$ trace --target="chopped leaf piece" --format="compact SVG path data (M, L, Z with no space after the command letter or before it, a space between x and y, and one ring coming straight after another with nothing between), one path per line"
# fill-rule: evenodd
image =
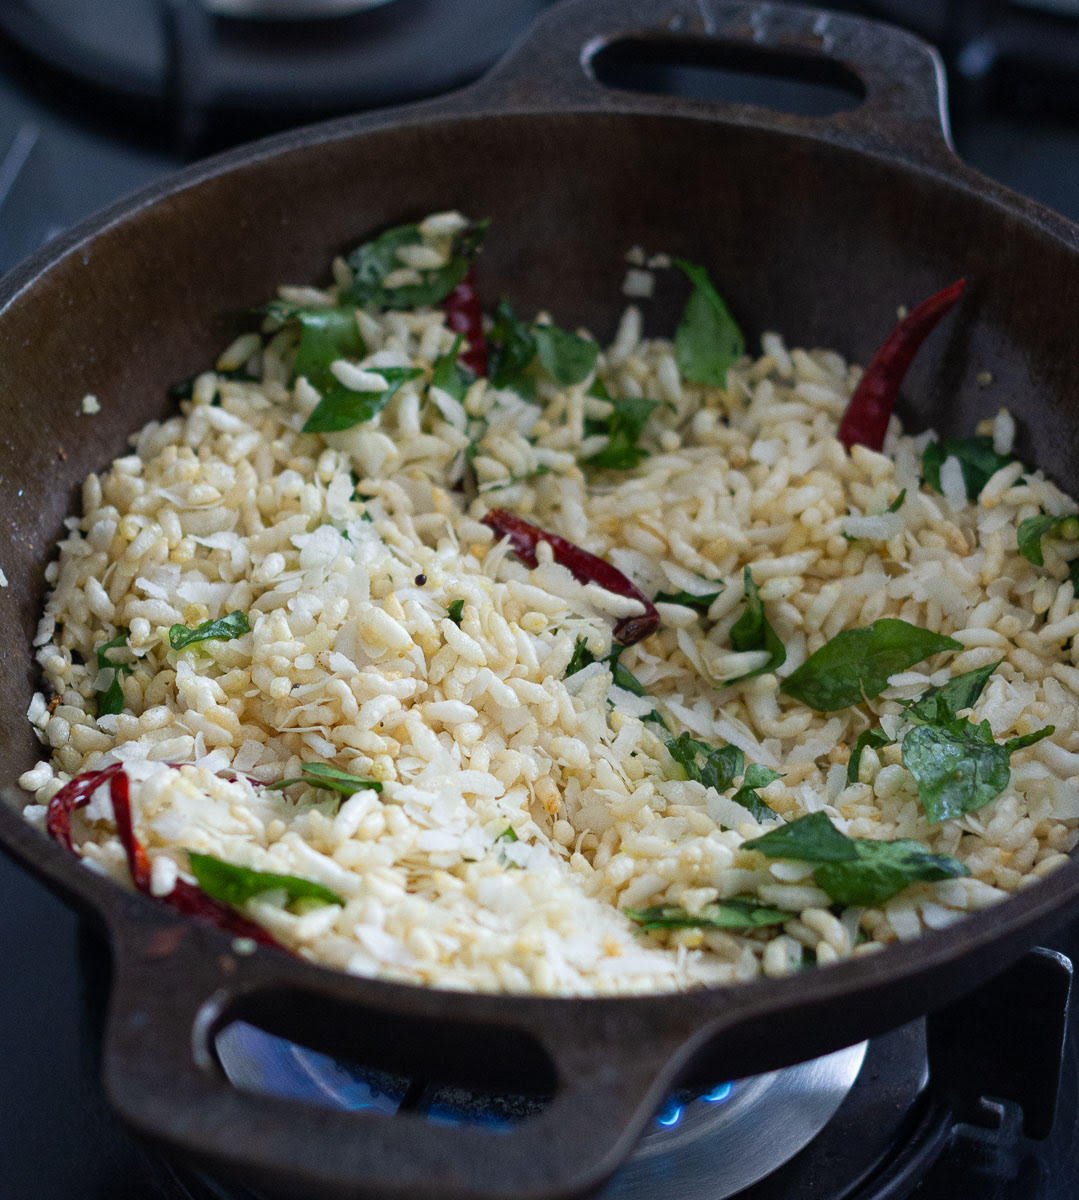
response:
M168 634L170 645L173 650L180 650L192 644L208 640L230 640L250 632L250 625L247 617L241 610L234 610L222 618L207 620L193 628L180 624L173 625L169 630Z
M1020 554L1036 566L1044 566L1044 557L1042 541L1045 537L1073 540L1079 539L1079 516L1072 514L1055 517L1044 514L1023 520L1017 528L1017 541Z
M114 638L97 647L95 652L98 670L112 669L129 671L133 668L128 664L117 664L109 656L108 652L115 649L126 648L130 630L125 627L119 627L117 633Z
M702 614L706 614L713 603L725 589L725 585L720 581L710 581L716 589L713 593L698 594L682 591L670 593L662 592L657 594L654 598L654 603L669 603L676 604L691 608Z
M907 707L906 715L909 719L931 724L953 721L962 710L971 708L979 698L990 676L1003 660L997 661L954 677L942 686L932 688Z
M737 897L706 905L695 915L678 906L661 905L639 910L633 909L624 910L626 916L647 931L687 928L745 929L760 928L785 923L796 915L766 905L751 897Z
M387 388L379 392L356 392L339 383L334 376L334 385L324 390L320 401L308 418L303 427L304 433L323 433L343 431L370 420L382 410L405 382L418 377L423 373L420 368L380 367L376 372L386 380Z
M492 385L497 388L512 388L529 400L534 394L534 382L526 374L536 354L536 343L527 325L517 320L512 308L506 300L501 300L495 310L494 323L488 335L488 349L489 357L488 376Z
M863 731L858 737L852 749L848 763L846 780L849 785L859 782L859 772L862 755L866 747L880 748L890 743L891 739L880 728L871 728Z
M781 683L781 691L822 712L838 710L873 698L887 687L888 678L939 652L962 649L961 642L895 618L881 618L869 626L843 631L820 647L796 670Z
M97 715L100 716L117 714L123 711L125 700L121 681L122 675L121 669L116 669L113 674L111 681L106 689L97 692Z
M378 781L348 773L330 764L320 763L302 763L300 776L281 780L264 786L269 790L280 790L298 783L304 783L311 787L335 792L348 797L361 790L372 790L378 793L382 792L382 784Z
M1018 750L1035 744L1055 733L1055 726L1049 725L1031 733L1008 739L1004 744L1005 750L1010 754Z
M628 398L615 399L606 397L613 406L611 414L603 419L589 419L585 424L585 436L605 434L609 437L605 447L584 461L588 465L609 470L628 470L637 467L649 454L637 444L646 424L658 401L642 398Z
M715 387L725 387L728 369L745 353L744 337L723 300L713 286L706 270L683 260L676 260L676 265L686 274L694 288L676 331L675 347L678 366L685 379Z
M593 370L598 353L598 347L595 342L551 325L535 325L532 332L540 364L557 383L563 386L572 386L583 382Z
M888 513L893 513L899 511L906 499L906 488L903 488L885 511Z
M520 840L512 826L508 826L503 832L497 836L496 841L506 843L515 843Z
M817 811L743 844L745 848L754 849L772 858L784 858L816 864L814 880L838 905L881 905L913 882L938 880L968 875L970 871L962 864L947 856L933 854L918 842L908 839L891 841L849 838L834 827L826 814Z
M455 237L448 262L444 266L419 271L420 282L391 288L384 285L386 278L404 266L396 251L407 246L423 244L418 226L409 224L388 229L376 238L357 247L348 256L347 261L354 274L353 284L340 297L353 303L400 310L437 305L461 282L480 250L489 221L472 222Z
M947 457L954 456L960 463L968 497L972 501L977 499L988 480L1002 467L1015 460L1014 456L998 454L994 449L992 438L987 436L977 436L968 438L946 438L941 441L928 443L923 453L922 470L924 481L936 491L941 492L940 470Z
M730 637L733 648L738 652L766 650L770 656L762 666L741 676L723 682L730 684L759 675L767 671L774 671L786 661L786 650L767 618L758 590L750 569L747 565L744 569L744 591L746 603L745 610L730 629Z
M783 777L780 773L760 764L752 764L746 768L742 784L732 797L734 802L747 809L759 823L778 816L757 793L757 789L763 787Z
M213 856L189 851L190 867L202 891L212 898L236 907L241 907L253 898L270 891L285 890L290 905L301 900L315 901L324 904L344 905L344 899L323 885L294 875L263 872L225 862Z
M726 745L716 748L691 736L688 732L684 732L677 738L667 742L667 748L673 759L681 766L687 779L699 782L719 792L724 792L745 769L745 761L743 751L736 746Z
M565 671L565 678L579 672L587 666L597 661L594 655L590 650L585 639L580 637L576 639L573 652Z
M113 669L112 677L107 687L96 692L98 716L113 715L123 712L124 696L121 680L123 675L131 673L133 666L127 663L115 663L109 656L109 651L127 647L129 631L126 627L119 627L115 637L95 649L98 672Z
M477 489L480 494L485 494L507 488L533 479L542 477L551 473L551 468L546 464L540 464L535 470L519 475L493 481L482 485Z
M451 602L447 608L447 616L456 625L460 627L463 617L463 613L465 601L459 598Z
M460 349L463 342L463 335L458 335L450 351L437 359L433 365L430 386L438 388L450 395L458 403L462 402L475 377L459 360Z
M574 650L565 672L566 679L596 661L604 663L611 671L613 684L638 697L643 697L647 695L646 689L631 671L620 662L621 655L627 647L619 644L614 645L610 653L598 661L588 648L585 638L578 638L575 643ZM654 721L666 729L667 725L663 717L654 709L640 719L647 721Z

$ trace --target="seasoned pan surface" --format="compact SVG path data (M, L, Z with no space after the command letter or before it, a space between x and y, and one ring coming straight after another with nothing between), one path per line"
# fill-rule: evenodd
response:
M1079 357L1074 352L1073 315L1079 306L1079 236L1070 224L984 180L955 160L942 127L939 65L931 51L907 35L859 21L773 5L575 1L550 12L520 49L484 82L444 101L303 130L209 161L92 222L10 275L0 290L0 484L9 526L3 557L8 646L2 661L0 778L12 782L37 756L24 710L36 683L30 645L43 597L43 566L84 476L122 453L128 433L168 410L164 387L207 363L236 327L232 315L262 300L280 280L319 278L327 259L370 229L448 206L491 216L503 233L482 260L486 294L511 293L526 311L561 296L559 319L611 332L625 249L636 242L707 262L748 332L779 327L793 342L833 346L864 362L899 304L963 273L975 280L948 345L927 348L909 377L907 423L961 433L1006 400L1025 430L1020 451L1072 492L1079 491L1073 448L1079 441ZM120 1112L145 1135L272 1193L291 1196L526 1197L579 1195L612 1172L673 1080L720 1069L724 1078L764 1070L841 1047L946 1002L1002 967L1079 905L1079 861L999 908L882 955L794 978L674 996L575 1001L448 994L341 976L266 951L241 959L218 932L183 921L82 868L0 805L0 843L106 927L116 957L106 1054L107 1087ZM236 1014L358 1056L436 1057L452 1075L491 1082L522 1074L553 1103L512 1133L432 1128L417 1118L328 1113L233 1092L213 1066L212 1032ZM626 36L839 62L866 91L862 106L825 120L601 90L587 64L600 46ZM74 414L85 391L104 397L102 415L77 423ZM660 294L653 319L672 328L677 314ZM997 382L988 398L975 381L987 369Z

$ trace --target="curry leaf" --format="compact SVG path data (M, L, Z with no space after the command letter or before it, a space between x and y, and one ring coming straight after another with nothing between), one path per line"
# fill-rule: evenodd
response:
M494 322L487 338L488 348L488 375L491 385L497 388L511 388L518 391L528 400L534 395L534 381L526 374L536 354L536 343L527 325L517 320L512 308L507 301L501 300L495 309Z
M702 594L691 593L684 590L672 593L660 592L654 598L654 603L672 603L691 608L702 614L706 614L712 604L725 589L725 585L720 581L708 581L715 587L715 591Z
M823 864L814 871L815 882L839 905L881 905L914 882L929 882L969 875L969 870L963 864L948 856L934 854L914 839L900 839L892 841L855 840L858 856L855 861Z
M98 669L103 670L110 668L129 671L133 668L129 664L117 664L109 656L108 651L116 649L126 648L130 630L125 627L118 627L118 632L112 639L97 647L95 652Z
M321 391L338 384L330 369L332 363L342 358L361 358L367 351L358 329L355 307L305 307L282 300L273 300L260 311L283 325L293 324L299 328L299 339L292 369L292 379L303 377L314 387Z
M940 687L932 688L907 707L907 718L925 723L944 723L954 720L962 710L971 708L979 698L990 676L1003 660L998 660L984 666L956 676Z
M411 224L388 229L376 238L357 247L348 256L347 261L354 274L352 285L342 293L341 299L358 304L394 309L407 309L439 304L461 281L479 252L489 221L472 222L454 238L449 259L442 267L418 270L419 281L396 287L385 287L386 278L406 265L398 256L398 251L408 246L423 244L418 226Z
M379 794L382 790L381 782L349 773L330 764L320 763L302 763L300 776L277 781L266 786L267 790L280 790L298 783L304 783L311 787L335 792L348 797L361 790L372 790Z
M605 447L584 461L588 465L606 469L627 470L638 466L648 453L637 444L647 422L659 402L649 399L628 397L619 399L609 399L613 410L607 418L587 420L585 427L586 436L606 434L609 439Z
M881 905L913 882L938 880L970 874L965 866L951 857L933 854L918 842L908 839L889 841L851 838L839 831L824 813L817 811L745 843L744 848L756 850L772 858L790 859L815 864L814 877L816 883L837 903L843 905Z
M675 261L694 286L676 332L675 345L677 362L682 375L688 380L716 387L725 387L728 369L745 353L744 337L723 300L713 286L706 270L683 260Z
M682 769L686 778L700 783L719 792L724 792L745 769L745 759L741 749L732 745L714 747L693 737L687 732L683 732L678 738L668 741L667 748L673 759Z
M235 610L221 618L207 620L193 628L178 623L170 627L168 634L170 645L173 650L180 650L192 644L208 640L230 640L250 632L250 625L247 617L241 610Z
M940 469L947 458L953 456L959 461L969 500L975 500L993 474L1002 467L1015 460L1013 456L1000 454L994 449L992 437L976 436L967 438L948 438L928 444L923 453L922 472L925 482L936 491L941 492Z
M532 332L540 364L551 377L562 386L572 386L583 382L594 368L599 349L595 342L564 330L554 325L535 325Z
M465 602L462 597L451 602L447 608L447 616L454 624L460 627L463 617L464 606Z
M784 923L796 915L771 907L751 897L736 897L706 905L697 914L691 914L681 907L672 905L660 905L642 909L625 909L625 915L647 931L686 928L738 929L742 930L766 927Z
M846 780L849 785L859 782L859 772L862 755L866 747L880 748L890 743L892 739L879 728L871 728L863 731L858 737L852 749L848 763Z
M611 672L614 685L639 697L645 697L647 693L645 688L633 673L620 661L621 655L627 647L623 645L615 645L609 654L598 660L589 649L584 638L578 638L575 643L574 650L565 672L567 678L595 662L599 661L607 665ZM647 721L652 721L667 729L667 723L658 711L654 709L640 719Z
M904 487L889 505L885 511L887 513L893 513L899 511L905 501L907 492Z
M108 687L97 692L97 716L115 715L123 711L125 700L121 680L123 672L119 668L114 671Z
M460 363L458 356L463 340L463 335L458 335L450 351L436 360L433 365L431 378L429 386L438 388L450 395L458 403L462 402L475 377L471 372Z
M565 671L565 678L579 672L587 666L597 661L595 656L588 647L586 639L578 637L575 642L573 652Z
M814 812L744 843L745 848L754 849L772 858L784 858L816 863L833 863L853 860L858 856L854 841L838 830L824 812Z
M1004 747L1010 754L1020 749L1033 745L1049 736L1055 732L1055 726L1049 725L1031 733L1009 739L1004 743Z
M189 851L190 866L200 888L206 895L235 907L241 907L253 898L270 891L285 890L288 905L305 899L325 904L344 905L344 899L323 885L294 875L265 872L228 863L210 855Z
M1030 562L1038 566L1044 566L1044 556L1042 542L1045 537L1073 540L1079 539L1079 518L1074 513L1055 517L1044 514L1023 520L1017 528L1017 542L1020 553Z
M339 432L371 419L381 411L404 383L423 374L420 368L382 367L371 369L386 381L386 389L375 392L355 392L334 379L334 384L323 391L322 398L303 426L303 433Z
M872 699L887 687L889 677L939 652L962 649L961 642L895 618L881 618L869 626L842 631L818 649L781 684L781 691L821 712L832 711Z
M752 764L746 768L742 784L732 797L735 802L748 810L759 823L778 816L757 793L757 789L766 786L782 777L780 773L760 764Z
M786 661L786 650L767 618L758 588L752 576L750 568L746 565L743 576L746 607L729 631L732 647L739 652L765 650L769 656L766 662L758 668L745 674L724 682L728 684L756 676L768 671L774 671Z
M902 742L903 763L915 778L922 807L928 819L933 822L956 818L987 805L1005 790L1010 780L1009 753L1007 746L995 742L988 721L977 723L956 720L943 724L919 725L908 731Z
M125 627L118 627L118 633L110 640L96 648L96 661L99 672L112 669L113 673L108 686L96 692L97 702L97 716L115 715L123 711L124 704L124 695L121 681L123 676L134 670L130 663L116 663L109 656L109 650L126 649L129 630Z

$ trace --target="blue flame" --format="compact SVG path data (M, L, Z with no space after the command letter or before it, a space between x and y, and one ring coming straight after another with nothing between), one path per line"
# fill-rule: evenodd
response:
M673 1128L681 1122L688 1108L693 1104L699 1102L711 1105L721 1104L729 1099L733 1090L733 1083L725 1082L716 1085L707 1091L697 1096L680 1093L670 1097L655 1117L656 1123L663 1128Z
M656 1120L659 1125L667 1127L673 1127L679 1123L683 1115L684 1107L672 1098L657 1115Z

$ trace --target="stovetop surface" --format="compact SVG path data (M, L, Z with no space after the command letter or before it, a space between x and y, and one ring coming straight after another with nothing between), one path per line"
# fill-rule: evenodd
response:
M37 884L0 856L0 1012L5 1017L0 1064L0 1196L3 1200L176 1200L177 1188L112 1118L98 1084L80 964L80 934L76 916ZM79 90L51 77L46 84L15 47L0 40L0 271L8 268L50 236L120 196L182 164L170 150L167 132L156 140L143 129L129 137L94 110L87 121L79 117ZM1073 996L1060 1109L1052 1136L1044 1142L1027 1142L1018 1130L1016 1113L1007 1111L998 1131L968 1129L952 1135L943 1153L913 1193L917 1200L1070 1200L1079 1197L1079 996ZM1020 111L979 110L964 101L956 141L968 163L1079 220L1079 125ZM755 1194L769 1200L802 1196L790 1167ZM1079 925L1060 933L1048 943L1079 962ZM476 0L449 0L481 17L486 5ZM883 1069L871 1055L865 1071ZM833 1200L832 1196L812 1191L814 1200Z

